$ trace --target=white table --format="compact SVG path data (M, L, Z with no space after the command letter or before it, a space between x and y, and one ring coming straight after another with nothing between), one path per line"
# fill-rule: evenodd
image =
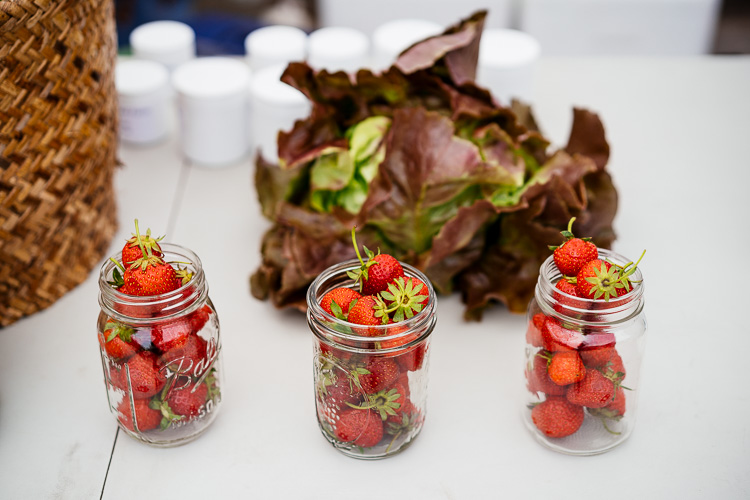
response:
M348 458L335 451L318 432L313 406L311 336L302 315L253 299L247 281L260 262L259 243L269 223L260 216L252 181L251 160L217 171L181 164L174 140L150 149L122 148L120 156L125 165L116 176L121 225L110 254L120 247L136 217L155 232L194 250L202 259L222 324L225 375L224 404L212 429L191 444L173 449L152 449L119 432L107 408L94 327L98 311L96 273L48 309L0 331L0 498L217 498L360 499L607 498L748 498L750 494L750 397L747 390L750 324L746 316L747 279L743 259L750 249L748 188L750 181L750 57L678 59L543 59L537 78L535 112L544 132L559 146L566 142L573 104L600 112L612 147L610 168L620 194L615 250L626 255L639 255L643 247L649 327L638 420L634 434L625 444L601 456L584 458L561 455L539 446L521 425L524 319L496 306L478 323L464 323L458 296L440 297L438 325L433 338L427 422L421 435L404 454L369 463ZM155 182L143 183L146 172Z

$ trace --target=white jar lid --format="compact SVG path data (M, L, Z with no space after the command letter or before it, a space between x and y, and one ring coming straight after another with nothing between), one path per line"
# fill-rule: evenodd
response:
M259 70L253 73L251 86L250 87L253 98L262 100L276 105L287 106L298 106L303 105L307 102L307 98L303 93L280 80L286 66L283 64L277 64Z
M265 59L271 59L278 62L301 61L305 60L307 49L307 34L302 30L292 26L275 25L260 28L253 31L245 37L245 50L248 55L261 57Z
M383 24L376 28L373 34L373 43L375 50L384 52L385 54L396 56L404 50L415 43L431 36L439 34L444 31L444 27L437 23L430 21L419 19L397 19Z
M529 34L517 30L493 28L484 30L481 40L479 56L479 64L486 66L498 68L512 68L531 64L539 58L541 51L540 43Z
M172 74L172 83L176 91L187 96L197 98L218 98L245 93L250 81L250 70L244 61L226 57L205 57L192 60L179 66Z
M147 60L131 59L126 60L118 60L115 69L115 85L119 96L132 97L144 96L160 92L167 88L169 80L169 74L165 66L156 62Z
M136 56L161 62L169 67L173 67L195 56L195 34L192 28L186 24L175 21L156 21L144 24L134 29L130 35L130 44Z
M365 59L369 56L370 41L362 31L346 27L325 27L312 32L308 38L308 59L311 66L331 70L343 69L348 70L356 69L352 65L365 66L370 62ZM336 66L341 63L340 67Z

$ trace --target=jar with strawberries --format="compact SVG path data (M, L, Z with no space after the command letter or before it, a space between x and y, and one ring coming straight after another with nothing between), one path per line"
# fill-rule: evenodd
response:
M221 402L221 347L218 315L208 295L208 286L200 259L192 251L177 245L163 243L148 232L140 234L136 220L136 233L124 245L122 251L110 258L101 268L99 280L99 302L101 310L97 322L98 338L109 407L122 430L137 440L157 447L171 447L189 442L205 431L215 418Z
M640 369L644 351L646 327L643 278L637 264L614 252L596 247L592 242L574 237L571 231L573 219L568 230L563 232L565 240L541 266L534 297L528 307L525 358L525 376L528 390L523 415L526 426L540 443L553 450L571 455L593 455L605 452L624 442L633 431L641 385Z
M374 254L368 251L367 260L355 259L329 267L315 279L307 291L308 323L313 335L314 357L314 388L318 425L325 438L337 449L346 455L363 459L376 459L388 457L406 449L421 432L426 412L430 336L436 324L436 296L430 282L420 271L385 254Z

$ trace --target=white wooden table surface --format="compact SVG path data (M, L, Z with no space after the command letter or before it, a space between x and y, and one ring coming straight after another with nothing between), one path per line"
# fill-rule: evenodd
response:
M573 105L586 106L602 115L613 151L609 167L620 194L615 250L629 256L648 250L642 265L646 281L646 312L649 324L638 423L630 440L607 454L585 458L560 455L538 445L523 427L519 414L522 403L524 319L496 306L478 323L464 323L458 296L440 297L438 326L433 337L427 420L421 436L401 455L375 462L358 461L339 454L319 435L313 404L311 335L301 314L276 309L251 297L247 279L260 262L259 243L269 223L261 217L252 184L251 160L219 170L183 164L174 139L151 149L121 148L120 157L125 165L116 175L120 228L110 253L121 247L135 217L169 240L191 248L201 257L221 320L225 376L223 408L212 428L195 442L173 449L153 449L121 434L107 408L95 331L98 310L96 272L53 306L0 331L0 499L73 498L244 498L297 499L672 498L750 499L750 394L747 389L750 360L750 322L747 318L746 257L750 248L750 57L664 59L544 59L539 67L534 108L543 130L559 146L566 142Z

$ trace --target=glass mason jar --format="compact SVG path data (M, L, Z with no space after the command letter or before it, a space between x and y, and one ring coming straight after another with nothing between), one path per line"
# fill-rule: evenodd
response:
M528 390L523 415L525 425L539 442L552 450L573 455L596 455L607 451L627 440L634 428L640 384L640 368L644 351L646 324L644 309L644 286L640 269L632 273L633 291L608 301L573 297L555 288L555 284L562 277L551 255L541 266L534 297L528 306L525 356L526 360L525 373ZM599 258L621 266L630 262L619 254L599 248ZM569 381L572 372L576 382L559 385Z
M208 287L200 259L188 249L172 244L160 244L165 262L178 262L192 273L192 279L175 291L154 296L133 296L122 293L108 283L117 267L112 260L105 261L99 276L99 302L101 310L97 323L100 351L109 406L119 425L127 434L145 443L160 447L172 447L189 442L205 431L215 418L221 401L221 350L219 320L215 309L208 295ZM111 257L121 263L120 253Z
M333 266L322 272L310 286L307 293L308 324L313 334L314 358L314 387L318 424L323 435L337 449L348 456L364 459L385 458L406 449L420 433L425 419L428 376L430 336L436 324L436 296L430 282L421 272L409 265L402 264L406 277L416 277L426 284L429 293L427 305L411 318L394 324L370 326L358 325L332 316L321 307L320 302L325 293L338 287L356 288L346 272L357 270L360 265L358 260L351 260Z

